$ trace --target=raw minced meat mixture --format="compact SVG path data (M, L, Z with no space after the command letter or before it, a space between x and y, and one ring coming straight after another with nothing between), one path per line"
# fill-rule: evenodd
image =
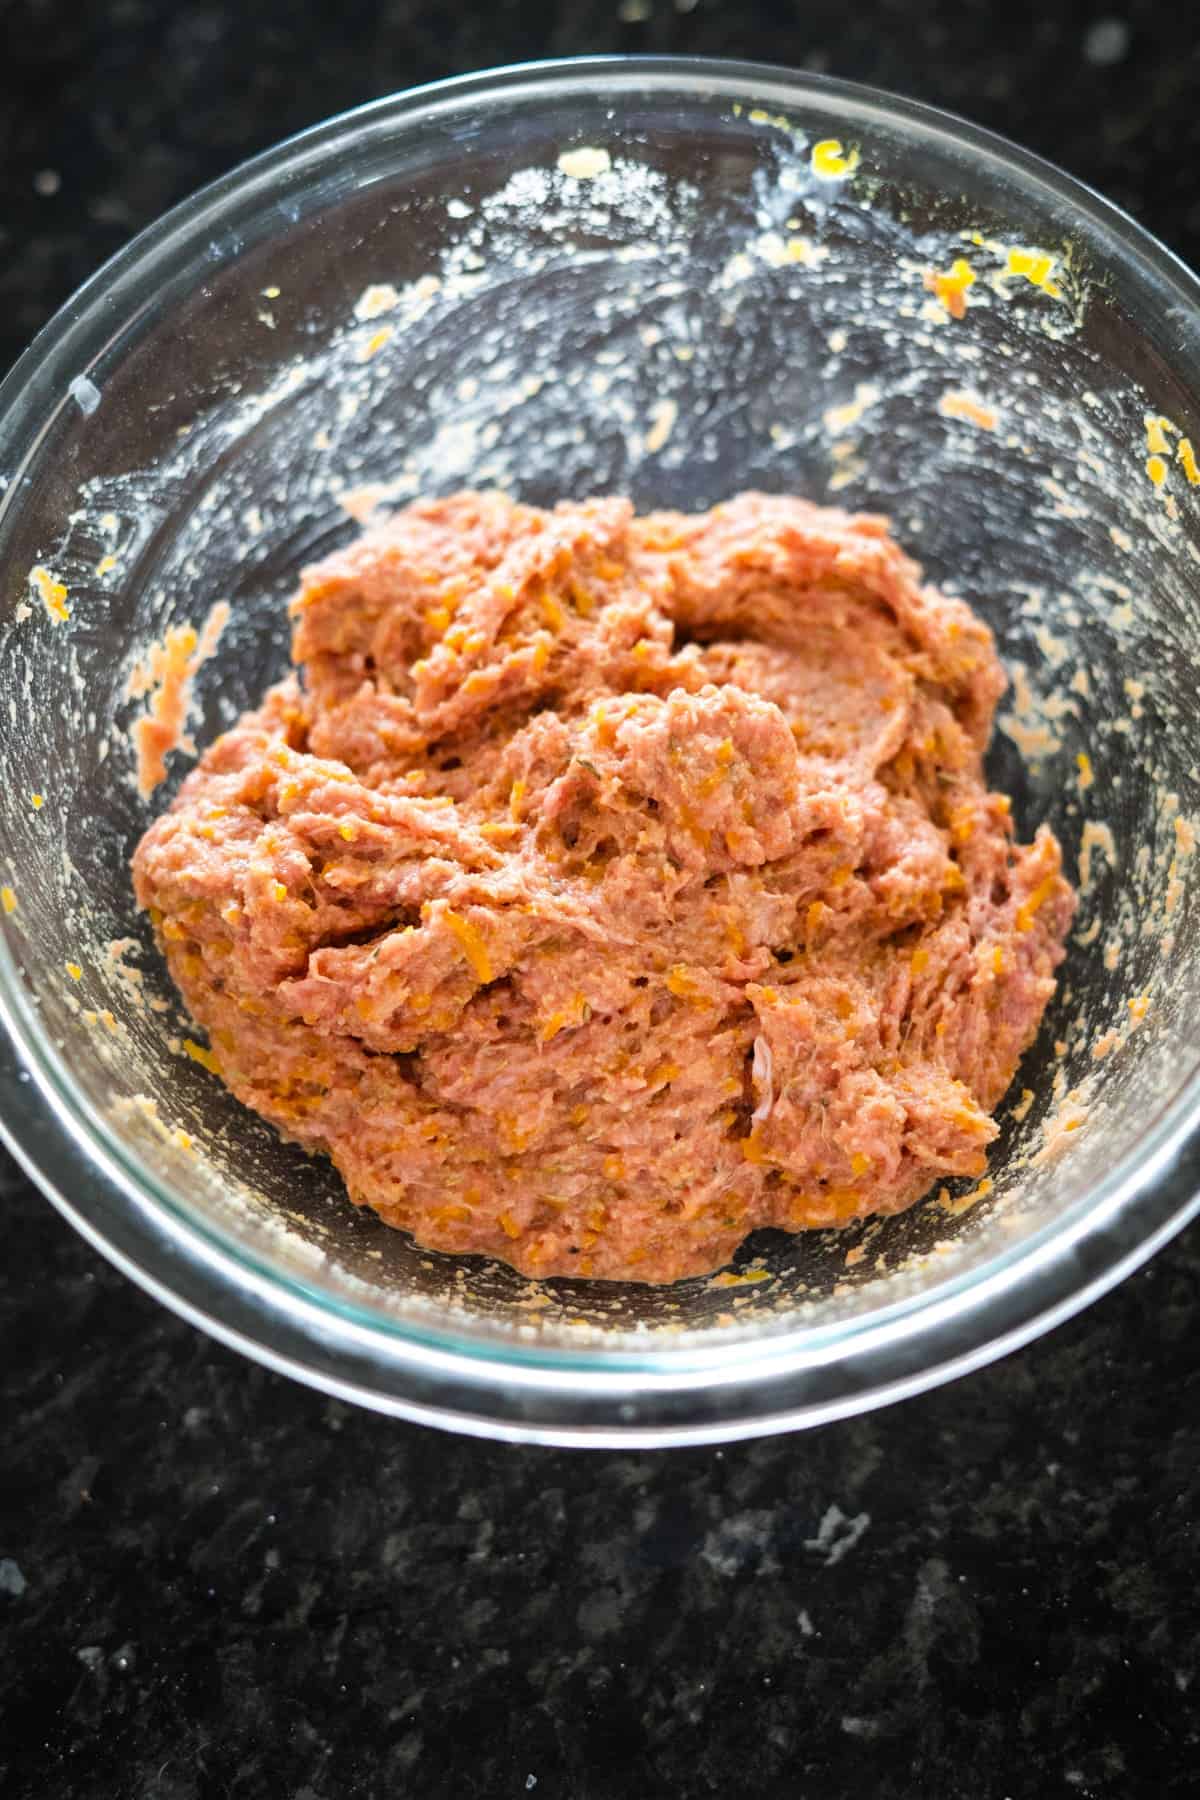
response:
M439 1251L487 1253L529 1274L667 1281L720 1268L751 1229L822 1227L907 1208L941 1178L981 1174L998 1104L1050 998L1074 904L1050 830L1016 845L1006 797L986 791L981 763L1004 678L989 631L963 603L926 586L879 519L749 492L698 516L635 513L617 497L541 510L487 491L413 504L305 573L293 606L295 676L211 746L135 852L135 881L191 1013L208 1032L216 1069L237 1096L295 1140L331 1156L354 1199Z

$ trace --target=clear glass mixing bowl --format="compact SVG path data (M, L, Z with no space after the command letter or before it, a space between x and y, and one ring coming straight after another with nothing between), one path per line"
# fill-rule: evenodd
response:
M1186 269L1112 207L1038 160L956 120L861 88L733 63L599 60L477 75L365 107L264 155L180 207L115 258L61 311L0 389L0 885L3 1122L13 1150L82 1233L163 1301L251 1356L379 1409L497 1436L583 1443L698 1441L806 1424L877 1404L978 1364L1065 1316L1137 1264L1195 1211L1200 947L1191 819L1200 803L1200 475L1200 288ZM1058 998L1006 1104L988 1192L950 1188L904 1217L852 1231L753 1240L733 1276L661 1290L559 1281L537 1290L505 1269L433 1256L347 1204L332 1170L278 1140L180 1048L187 1031L130 890L126 863L152 808L137 794L129 730L149 701L131 678L169 631L227 601L230 623L195 682L192 736L203 744L281 672L288 658L285 601L298 567L355 529L347 506L494 482L532 501L623 490L642 506L699 508L754 485L888 511L903 542L991 621L1015 679L992 758L1025 832L1050 819L1084 895ZM175 753L160 808L189 758Z

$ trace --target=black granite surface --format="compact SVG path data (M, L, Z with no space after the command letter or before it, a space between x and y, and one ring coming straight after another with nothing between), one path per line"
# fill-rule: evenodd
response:
M162 1312L106 1266L0 1161L0 1796L93 1800L349 1800L410 1795L586 1800L738 1794L823 1797L1175 1796L1200 1794L1200 1606L1196 1582L1200 1493L1200 1236L1194 1230L1087 1315L1003 1364L901 1408L802 1436L716 1451L589 1455L484 1446L355 1413L248 1365ZM416 0L0 0L0 367L107 253L193 187L325 112L456 70L579 51L690 51L767 58L874 81L956 108L1038 149L1125 204L1186 258L1200 257L1200 31L1187 0L999 7L982 0L610 0L419 4Z

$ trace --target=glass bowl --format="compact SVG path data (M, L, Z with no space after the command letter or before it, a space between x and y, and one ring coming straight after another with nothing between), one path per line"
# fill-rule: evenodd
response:
M364 1405L487 1435L580 1444L696 1442L806 1425L887 1401L982 1363L1065 1317L1145 1258L1195 1211L1200 985L1193 819L1200 803L1200 471L1200 287L1187 271L1120 212L1040 161L955 119L869 90L763 67L692 61L592 60L476 75L363 107L263 155L178 208L111 261L57 316L0 389L0 891L3 1121L14 1152L86 1238L169 1306L255 1358ZM369 506L464 485L500 485L533 502L619 490L645 506L702 508L750 486L885 511L932 578L966 597L993 625L1014 680L992 751L992 779L1013 794L1021 833L1051 821L1083 898L1056 1000L1006 1102L988 1183L952 1184L905 1216L844 1231L753 1239L725 1276L663 1288L523 1280L496 1265L434 1256L347 1203L336 1176L242 1110L185 1050L187 1029L129 885L128 856L190 758L177 751L151 804L137 792L131 732L161 686L169 633L230 609L217 649L195 672L190 733L204 744L287 664L286 598L300 566L350 534Z

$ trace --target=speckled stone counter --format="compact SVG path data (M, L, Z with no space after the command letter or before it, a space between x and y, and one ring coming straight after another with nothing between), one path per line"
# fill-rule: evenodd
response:
M7 1800L373 1800L405 1795L570 1800L747 1794L812 1800L1179 1796L1199 1793L1200 1236L1194 1230L1088 1314L1002 1364L905 1406L802 1436L712 1451L585 1455L481 1445L358 1414L251 1366L174 1320L113 1272L0 1160L7 1254L0 1261L0 1794ZM689 51L768 58L877 82L959 109L1045 153L1130 208L1186 258L1200 259L1200 38L1188 7L1044 5L1032 15L972 0L846 6L826 0L498 0L488 8L385 1L8 0L0 74L0 364L6 365L78 282L140 226L201 182L325 112L456 70L583 50Z

